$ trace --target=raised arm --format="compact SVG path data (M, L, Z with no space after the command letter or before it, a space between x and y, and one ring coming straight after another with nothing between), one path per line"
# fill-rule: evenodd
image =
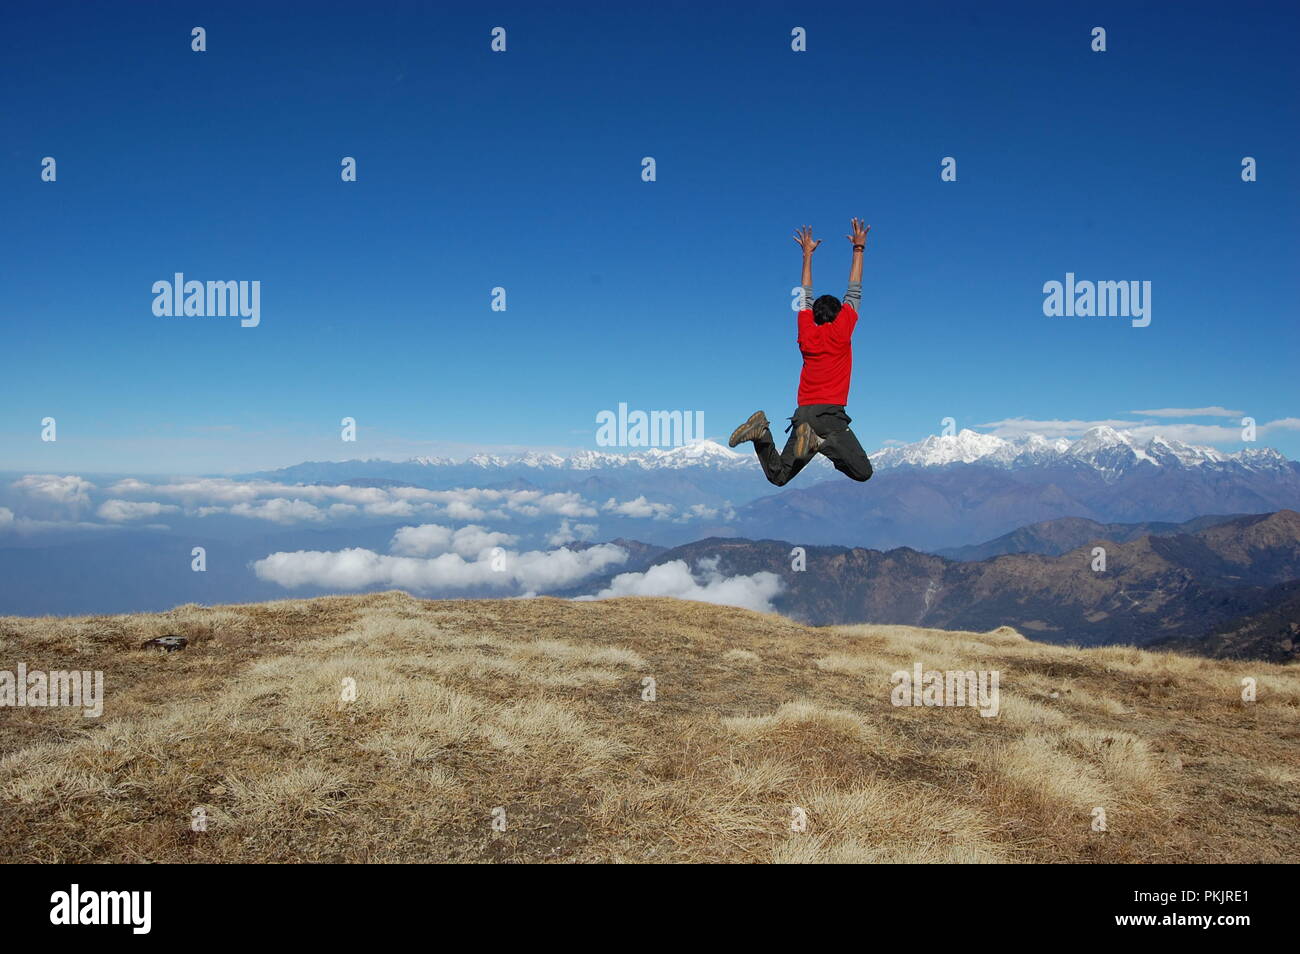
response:
M821 244L821 240L813 240L811 227L805 226L795 232L794 239L802 248L802 269L801 282L804 292L804 308L812 308L812 256L816 248Z
M851 234L845 236L852 242L853 248L848 284L845 296L845 301L850 303L856 312L860 309L862 272L863 266L863 254L870 227L855 217L851 221Z

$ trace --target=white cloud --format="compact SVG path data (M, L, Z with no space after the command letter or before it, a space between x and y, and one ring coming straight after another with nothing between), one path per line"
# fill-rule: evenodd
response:
M123 525L115 524L70 520L57 521L34 519L22 516L16 516L13 525L14 530L21 534L33 534L47 532L113 531L123 529Z
M490 531L478 525L469 525L456 530L452 536L451 549L462 556L479 558L494 549L507 547L517 542L516 536L503 532Z
M444 512L448 518L458 520L469 520L482 519L487 515L483 510L463 500L453 500L445 505Z
M390 550L397 555L418 557L453 552L465 557L480 558L497 548L504 548L517 542L517 537L508 533L491 531L476 525L469 525L455 530L435 524L426 524L418 526L400 528L395 534L390 544Z
M619 503L611 496L602 507L604 511L635 518L652 518L656 520L665 520L671 518L676 509L671 505L662 503L652 503L643 494L632 500Z
M746 608L764 612L773 612L772 599L782 590L782 582L776 574L764 570L748 576L724 577L716 568L717 562L701 561L700 569L705 582L697 582L684 561L677 560L655 566L644 572L623 573L616 576L607 587L595 595L578 598L583 600L602 599L623 596L665 596Z
M418 505L406 500L386 500L368 503L362 508L367 515L381 517L412 517L422 511L433 510L432 506L427 504Z
M119 523L183 509L188 516L201 517L224 514L284 524L317 523L359 516L379 518L409 518L440 513L457 520L477 520L492 516L506 519L512 514L522 516L546 515L569 516L595 515L598 511L577 493L544 493L540 491L509 491L475 488L436 491L414 487L377 488L342 485L324 486L222 478L186 478L154 483L126 477L106 488L112 499L101 504L97 514L103 519ZM78 507L92 505L91 494L97 486L81 477L31 474L14 482L13 487L35 501ZM143 502L126 498L147 497Z
M692 520L719 520L729 521L735 519L735 512L729 503L715 508L704 504L695 504L680 512L672 504L652 502L642 495L634 499L619 503L612 496L600 508L606 512L638 519L670 520L675 523L686 523Z
M507 568L527 591L547 591L572 584L616 565L625 563L628 558L627 550L612 544L601 544L576 551L565 548L548 551L531 551L517 555L507 554Z
M96 512L100 518L113 522L124 522L149 517L154 517L163 513L179 511L180 507L156 502L139 502L116 499L110 499L101 504Z
M1266 433L1277 431L1300 430L1300 418L1282 418L1259 425L1257 429L1259 432Z
M1144 440L1157 436L1198 445L1233 445L1242 443L1242 428L1236 424L1207 424L1141 421L1111 419L1101 420L1038 420L1022 418L1013 418L977 425L996 436L1009 439L1036 434L1048 439L1061 438L1076 439L1092 427L1104 425L1126 433L1137 439ZM1264 435L1279 431L1300 430L1300 418L1284 418L1257 424L1257 435ZM1201 412L1223 409L1204 408L1200 409L1163 409L1164 412L1184 410ZM1233 416L1238 412L1227 412Z
M299 499L276 498L255 503L239 503L230 508L229 512L234 515L265 520L282 524L290 524L305 521L320 522L325 520L326 514L312 503Z
M410 556L422 556L445 552L450 545L452 537L452 529L434 524L404 527L397 530L390 545L390 550L399 555Z
M568 518L564 518L556 531L548 537L547 543L551 546L556 547L579 540L588 540L596 534L598 528L596 524L571 523Z
M1133 438L1143 441L1158 436L1195 445L1224 445L1242 442L1242 429L1236 426L1184 423L1171 424L1167 422L1162 424L1136 424L1127 426L1123 430Z
M284 513L282 505L268 509L255 504L260 500L286 498L328 508L331 517L361 512L368 516L410 518L421 514L440 515L459 521L480 520L490 517L504 518L509 514L530 517L549 515L565 517L593 517L598 511L577 492L547 493L537 490L500 490L480 488L463 488L439 491L416 487L377 488L336 485L287 484L264 480L237 480L226 478L189 478L154 484L130 478L116 482L109 490L117 496L143 495L179 501L191 512L201 516L224 512L263 518L269 513ZM301 519L319 519L311 512L300 508Z
M0 529L5 529L13 526L15 522L14 512L8 508L0 507Z
M142 494L179 500L188 506L247 503L255 500L260 496L266 496L272 487L276 493L283 493L286 486L263 481L244 482L223 478L199 478L170 483L150 484L135 478L125 478L108 488L110 493L120 496Z
M1062 437L1074 439L1079 437L1088 430L1094 427L1104 425L1120 430L1128 430L1138 422L1117 419L1101 420L1056 419L1052 420L1041 420L1021 418L1011 418L978 425L978 427L992 429L988 432L999 437L1008 439L1036 435L1049 439Z
M1242 411L1229 410L1219 406L1196 408L1168 408L1141 410L1132 410L1127 413L1153 417L1170 418L1206 416L1241 418L1246 413Z
M536 505L540 513L574 518L593 517L597 515L597 510L577 493L571 492L557 493L545 494L537 499Z
M626 561L628 554L622 548L606 544L579 551L565 549L494 555L490 549L471 562L458 553L444 553L435 557L383 555L367 549L355 548L329 552L315 551L277 552L252 564L257 577L288 587L310 585L338 589L355 589L378 585L393 586L416 591L456 590L483 586L508 587L534 592L563 587Z
M683 523L693 519L731 521L735 519L735 511L729 502L719 507L712 507L702 504L693 505L681 514L674 522Z
M719 571L720 558L717 554L712 556L700 558L696 563L696 569L708 575L717 575Z
M275 552L253 564L254 573L260 578L291 588L310 584L330 588L352 589L387 581L392 582L403 570L426 562L413 558L384 556L363 548L351 548L339 551L313 551Z
M13 483L13 487L31 496L61 504L69 504L77 506L90 504L89 491L96 489L94 484L78 476L61 476L47 474L43 475L30 474L23 477Z

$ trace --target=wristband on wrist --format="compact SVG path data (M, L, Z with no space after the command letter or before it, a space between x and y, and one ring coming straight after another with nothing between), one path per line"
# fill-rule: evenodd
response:
M854 244L852 248L856 251L860 251L864 250L865 246L864 244Z

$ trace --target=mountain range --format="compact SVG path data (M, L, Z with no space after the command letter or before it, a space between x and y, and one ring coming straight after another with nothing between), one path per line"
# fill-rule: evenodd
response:
M1259 596L1262 608L1216 626L1207 635L1162 637L1149 645L1154 649L1167 649L1215 658L1251 658L1283 663L1300 658L1300 580L1293 580L1274 587Z
M929 436L917 442L878 449L870 455L876 471L900 468L942 468L959 464L979 464L1007 469L1027 469L1037 467L1076 467L1118 477L1135 468L1201 468L1260 473L1294 469L1296 465L1273 448L1247 448L1231 454L1158 436L1143 440L1101 424L1085 431L1077 440L1047 439L1035 434L1010 440L965 429L950 435ZM738 451L707 439L679 446L622 452L581 450L567 456L533 451L512 455L478 454L459 460L448 457L415 457L405 461L349 459L330 462L309 462L241 476L284 481L314 482L363 476L443 482L471 477L525 476L542 483L568 475L610 471L628 474L673 471L758 472L757 460L745 447ZM818 458L807 472L821 479L835 474L825 458Z
M1099 537L1058 556L1016 552L963 563L904 547L890 550L805 546L806 570L793 570L792 542L714 537L667 550L645 551L619 571L638 571L677 560L727 576L776 573L784 587L772 602L779 612L814 626L862 622L980 630L1008 624L1037 640L1085 645L1120 643L1196 649L1205 638L1219 655L1251 655L1282 660L1295 656L1294 620L1300 575L1300 513L1289 511L1230 518L1192 533L1145 535L1122 543ZM599 592L619 574L611 574L572 591ZM1105 570L1094 569L1094 546L1106 548Z
M835 544L886 549L903 546L932 551L967 546L1043 521L1072 517L1103 523L1182 522L1208 514L1269 512L1300 507L1300 465L1269 448L1250 448L1231 454L1154 437L1144 443L1107 427L1094 427L1073 443L1029 438L1014 442L966 431L878 452L879 473L864 485L841 479L794 487L741 505L727 532L751 538L770 536L806 544Z
M966 430L874 452L875 477L864 485L846 480L819 456L792 485L777 491L764 480L753 455L708 442L627 452L581 451L567 457L535 452L510 457L480 454L461 461L422 457L404 461L360 460L306 463L245 476L285 482L324 483L396 482L435 489L472 486L578 492L593 500L637 497L682 508L700 505L725 508L728 518L684 526L602 516L602 536L624 535L673 546L702 535L787 538L805 545L837 545L952 552L1037 523L1071 516L1096 523L1180 523L1211 513L1262 513L1300 506L1300 465L1270 448L1249 447L1231 454L1156 436L1143 440L1106 426L1096 426L1073 441L1032 436L1010 440Z
M1015 553L1034 553L1057 556L1096 540L1127 542L1147 535L1166 536L1182 533L1192 533L1244 515L1208 515L1177 523L1154 521L1134 523L1103 523L1079 517L1067 517L1031 524L983 543L935 550L936 555L963 561L976 561L999 555Z

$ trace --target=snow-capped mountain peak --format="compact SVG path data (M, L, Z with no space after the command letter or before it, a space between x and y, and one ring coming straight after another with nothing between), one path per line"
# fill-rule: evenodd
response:
M565 459L553 453L531 452L531 451L518 458L518 463L524 466L536 468L559 467L564 465Z
M1037 434L1031 434L1024 439L1021 453L1028 455L1035 458L1046 457L1063 454L1069 449L1071 442L1066 438L1049 439Z
M482 453L472 455L459 464L449 458L433 457L415 457L409 463L432 467L466 466L487 470L517 467L539 470L547 469L584 471L602 469L638 468L648 470L694 467L726 467L747 466L754 463L753 454L740 453L713 441L701 439L678 446L635 449L625 452L594 450L580 450L566 457L551 452L531 451L513 457Z
M500 468L508 466L514 462L512 459L496 455L492 455L480 453L470 457L464 462L468 465L488 469Z
M703 439L678 446L666 448L651 448L643 452L629 454L633 458L642 461L645 466L656 466L677 467L711 463L728 464L749 460L753 454L743 454L715 442Z
M1054 465L1094 469L1114 479L1136 467L1240 467L1250 470L1272 469L1292 465L1288 459L1272 448L1247 448L1234 453L1225 453L1212 447L1195 445L1157 435L1144 439L1107 425L1097 425L1085 431L1074 441L1032 434L1008 440L967 430L948 436L931 436L917 442L882 449L870 456L877 469L896 467L944 467L957 464L977 464L1006 468Z
M1169 439L1156 435L1150 439L1146 451L1154 459L1160 462L1167 462L1169 458L1184 466L1201 466L1207 463L1221 463L1230 459L1230 455L1225 454L1211 447L1204 447L1192 445L1173 439Z
M1250 470L1269 470L1286 467L1292 464L1290 460L1274 448L1266 447L1248 447L1233 455L1224 455L1238 460Z
M954 435L931 435L916 443L889 448L873 456L887 459L891 465L909 465L923 467L943 466L954 463L972 463L990 458L1002 459L1011 448L1010 442L992 435L986 435L967 429L963 429Z
M1125 432L1119 431L1107 425L1097 425L1087 430L1067 448L1066 455L1089 464L1104 472L1119 473L1138 462L1156 463L1152 457Z
M1132 448L1133 444L1127 435L1107 425L1097 425L1085 431L1069 448L1069 453L1075 456L1079 456L1120 445Z
M975 465L1003 469L1048 468L1086 469L1100 473L1109 482L1141 467L1154 472L1160 468L1263 472L1300 469L1298 465L1270 447L1248 447L1233 454L1161 436L1142 437L1104 424L1086 430L1075 440L1031 434L1008 439L964 428L952 435L931 435L917 442L887 447L870 454L874 467L881 471L893 468L942 468ZM413 466L453 479L473 479L482 472L515 472L513 476L558 479L567 472L619 471L628 475L667 471L758 472L758 464L750 448L731 449L711 440L698 440L680 446L622 450L580 450L567 456L538 450L514 455L479 453L459 462L443 457L415 457L405 462L373 461L367 463L401 468ZM819 455L810 467L816 471L830 471L830 462ZM358 468L362 461L345 461L326 466ZM391 476L378 470L364 476ZM309 479L321 479L314 469Z

